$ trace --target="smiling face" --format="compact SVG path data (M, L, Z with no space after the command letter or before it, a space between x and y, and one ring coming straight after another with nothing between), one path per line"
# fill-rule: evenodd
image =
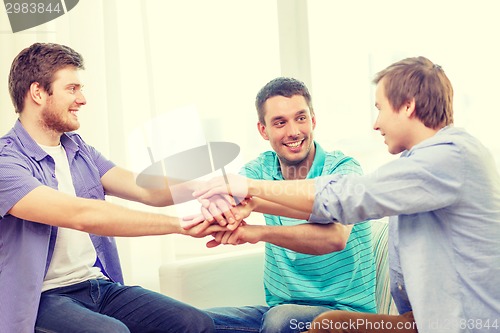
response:
M413 145L412 142L411 128L409 125L409 119L414 106L410 103L405 103L399 110L395 110L390 103L385 93L384 80L383 78L377 85L376 90L376 101L375 105L379 112L376 120L373 126L374 130L378 130L385 139L385 143L388 147L388 151L392 154L397 154L408 149Z
M258 122L258 128L262 137L270 142L271 146L278 156L282 167L293 166L297 167L304 166L310 167L314 158L315 151L313 139L313 131L315 127L315 118L312 116L307 103L304 97L300 95L294 95L290 98L278 95L270 98L264 103L265 117L264 116L265 124Z
M47 96L45 105L42 110L40 122L44 129L53 132L60 134L77 130L80 126L77 114L81 106L87 104L81 90L82 86L79 79L77 69L73 67L66 67L56 72L54 76L54 80L52 84L52 94Z

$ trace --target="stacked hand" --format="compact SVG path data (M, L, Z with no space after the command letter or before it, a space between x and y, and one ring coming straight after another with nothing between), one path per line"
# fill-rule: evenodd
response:
M251 205L251 198L247 197L248 190L246 178L238 175L228 175L224 177L215 178L209 181L193 193L193 194L201 204L201 213L192 216L184 217L182 225L188 235L199 237L204 237L208 235L214 236L214 239L207 243L207 247L214 247L220 244L233 244L235 245L243 243L242 239L237 236L241 233L237 230L247 225L243 219L249 216L252 210Z

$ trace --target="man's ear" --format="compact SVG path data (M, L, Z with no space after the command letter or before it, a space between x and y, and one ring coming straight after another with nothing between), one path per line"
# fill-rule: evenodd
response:
M269 140L269 138L266 132L266 125L265 125L260 122L258 122L257 125L258 130L260 134L265 140Z
M316 123L316 119L314 115L312 118L312 125L313 131L315 129Z
M412 98L412 99L408 101L403 105L405 114L406 114L408 118L411 118L415 116L415 98Z
M30 85L30 89L28 93L28 98L30 98L35 104L40 105L44 103L47 94L46 93L43 89L38 82L34 82Z

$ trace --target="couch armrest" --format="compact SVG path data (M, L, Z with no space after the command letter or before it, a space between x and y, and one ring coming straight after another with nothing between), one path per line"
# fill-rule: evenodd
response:
M160 292L176 299L201 308L225 306L265 305L265 297L263 285L264 253L263 248L249 249L227 253L197 257L167 263L160 266Z

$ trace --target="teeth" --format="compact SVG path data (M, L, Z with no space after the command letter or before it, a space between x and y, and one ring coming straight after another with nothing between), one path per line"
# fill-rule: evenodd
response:
M300 142L290 143L286 144L286 146L291 147L298 147L301 143L303 141L298 141Z

